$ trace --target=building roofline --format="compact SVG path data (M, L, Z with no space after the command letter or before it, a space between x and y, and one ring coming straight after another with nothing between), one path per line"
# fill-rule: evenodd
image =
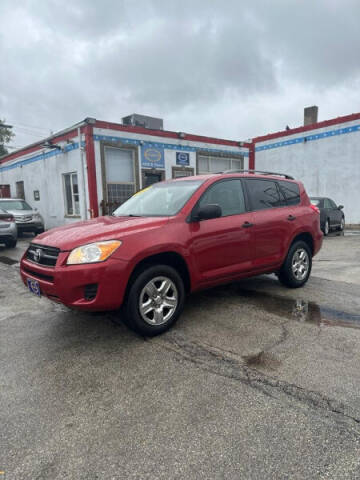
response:
M13 160L24 155L32 153L40 149L42 144L45 142L56 140L56 142L67 140L77 136L77 128L82 127L86 124L86 118L85 120L65 129L55 133L36 142L28 145L17 150L0 157L0 165L11 160Z
M131 126L119 124L118 123L96 120L93 126L96 128L101 128L142 134L152 136L157 136L161 137L208 143L248 148L250 144L246 142L242 142L233 140L220 139L220 138L191 134L183 132L179 132L164 130L156 130L138 126Z
M360 119L360 113L355 113L349 115L338 117L332 119L319 122L304 126L297 127L292 129L264 135L253 138L253 142L256 143L278 138L281 137L289 136L300 133L318 129L330 126L348 122Z
M77 136L77 129L81 127L81 133L83 133L83 126L90 125L96 128L110 129L120 131L129 132L147 135L154 136L199 142L238 147L249 148L250 143L223 139L212 137L183 133L180 136L180 132L169 131L165 130L155 130L137 126L129 126L111 122L86 118L86 119L72 126L62 130L37 142L33 143L15 151L0 157L0 164L10 161L24 155L32 153L38 150L44 142L55 140L57 142L66 140Z

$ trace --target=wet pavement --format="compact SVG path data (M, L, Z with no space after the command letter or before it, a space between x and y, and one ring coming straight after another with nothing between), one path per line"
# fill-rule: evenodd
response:
M303 289L285 289L273 275L257 277L192 295L188 300L183 316L170 332L151 340L139 338L118 323L118 313L92 314L77 313L30 294L18 279L18 261L30 237L20 240L18 248L10 252L0 247L0 470L6 471L6 479L186 479L190 478L257 479L360 479L360 294L360 237L357 233L346 233L325 238L323 249L314 260L313 276Z

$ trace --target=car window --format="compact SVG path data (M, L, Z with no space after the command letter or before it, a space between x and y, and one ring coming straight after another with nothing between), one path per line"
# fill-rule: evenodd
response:
M254 179L246 179L247 187L249 192L251 203L253 210L259 210L278 207L282 206L284 202L280 195L279 190L275 181L270 180Z
M0 200L0 207L6 210L32 210L32 209L27 203L27 202L20 200Z
M325 198L324 201L324 208L330 209L331 208L332 208L331 204L329 199Z
M333 200L329 199L328 199L330 204L330 208L336 209L337 207L337 206Z
M299 185L295 183L286 181L279 181L278 183L282 192L285 197L287 206L288 205L296 205L300 203L300 192Z
M232 180L220 181L208 188L199 201L198 206L199 207L209 204L214 204L219 205L222 211L222 217L227 216L245 213L245 204L243 191L241 181L237 179Z

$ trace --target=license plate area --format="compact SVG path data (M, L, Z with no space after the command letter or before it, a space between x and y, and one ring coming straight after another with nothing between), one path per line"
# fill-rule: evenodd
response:
M35 280L27 278L27 284L30 292L40 297L41 296L41 292L39 282Z

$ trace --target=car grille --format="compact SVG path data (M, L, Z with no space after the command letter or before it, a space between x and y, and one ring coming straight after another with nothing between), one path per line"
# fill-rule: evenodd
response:
M18 222L31 222L33 220L33 216L31 215L15 215L15 220Z
M26 258L31 261L38 264L52 267L56 265L57 260L60 250L57 248L34 244L30 244L30 245L26 253Z

